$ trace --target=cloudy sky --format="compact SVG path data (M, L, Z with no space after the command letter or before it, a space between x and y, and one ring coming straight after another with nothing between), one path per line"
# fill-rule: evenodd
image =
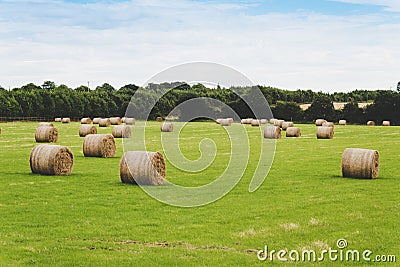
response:
M7 88L19 87L29 82L40 85L48 79L58 84L63 83L74 88L89 81L92 88L107 81L117 88L129 83L140 85L157 73L169 67L183 63L197 61L215 62L229 66L243 73L257 84L274 86L294 90L298 88L319 91L346 91L354 89L394 89L400 79L400 0L273 0L261 1L173 0L169 1L155 0L102 0L36 0L32 1L18 0L0 0L0 86Z

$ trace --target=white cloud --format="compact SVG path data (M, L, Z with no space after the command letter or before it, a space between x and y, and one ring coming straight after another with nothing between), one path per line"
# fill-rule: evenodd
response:
M333 1L346 3L361 4L365 4L372 5L381 6L385 9L383 10L394 12L400 12L400 2L397 0L330 0Z
M75 87L90 81L91 88L106 81L118 87L128 83L142 84L153 75L169 66L192 61L208 61L226 64L242 72L257 83L292 89L303 88L319 90L345 90L358 88L385 89L395 85L399 79L397 62L400 57L399 36L394 34L400 30L399 20L393 15L395 20L388 19L387 15L375 14L360 16L329 16L312 13L249 15L239 10L247 6L191 2L184 0L154 1L136 1L113 4L102 3L81 5L56 1L52 2L0 4L0 57L2 61L0 68L0 85L13 87L32 82L40 85L45 79Z

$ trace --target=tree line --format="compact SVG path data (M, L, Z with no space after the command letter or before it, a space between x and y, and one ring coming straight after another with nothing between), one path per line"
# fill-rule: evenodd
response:
M150 119L160 116L166 116L179 104L189 99L201 97L208 97L218 100L232 108L242 118L253 116L251 109L240 97L229 88L208 88L201 84L191 85L180 82L156 84L149 84L134 103L130 103L131 98L139 88L136 84L128 84L118 89L107 83L98 86L93 90L83 85L73 89L63 84L57 85L51 81L46 81L40 86L30 83L18 88L7 90L0 86L0 117L42 117L51 120L55 117L69 117L73 118L123 116L128 106L131 105L132 110L140 111L150 99L155 99L160 93L164 95L153 108L150 114ZM272 110L274 117L299 122L311 122L317 118L323 118L333 121L345 119L350 123L358 123L363 124L368 120L373 120L378 124L383 120L389 120L394 124L400 125L400 93L389 90L356 90L344 93L331 93L315 92L311 90L301 90L291 91L267 86L238 87L242 95L251 95L254 90L261 90ZM334 110L333 102L347 102L342 110ZM299 107L305 102L312 105L304 111ZM364 108L359 108L358 102L367 102L371 104Z

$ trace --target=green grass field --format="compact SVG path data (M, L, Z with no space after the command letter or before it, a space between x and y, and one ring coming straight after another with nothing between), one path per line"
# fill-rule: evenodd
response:
M256 252L262 248L295 250L312 249L320 251L329 247L335 248L339 237L348 240L348 249L371 250L375 254L400 256L399 228L400 216L400 173L399 168L400 127L336 126L334 140L316 140L314 125L301 125L302 138L283 138L277 141L275 159L267 179L255 193L248 193L248 187L257 163L259 135L257 127L247 126L252 150L249 164L244 176L236 187L223 198L209 205L195 208L179 208L160 203L149 196L138 186L121 184L119 177L119 161L123 152L121 139L117 140L117 158L84 158L82 151L83 138L78 137L79 123L55 124L59 132L59 144L68 146L74 153L75 161L72 176L44 176L31 174L29 163L30 150L36 145L34 135L37 123L0 123L1 132L0 139L0 266L32 265L51 266L244 266L288 265L277 260L260 262ZM181 185L196 186L208 183L219 176L228 163L230 145L228 137L223 128L215 123L200 122L187 125L181 134L181 150L188 159L195 159L200 156L198 142L205 137L213 139L218 148L217 157L210 167L203 172L189 173L177 169L167 161L167 179ZM357 147L379 150L381 162L379 178L375 180L341 178L341 155L346 147ZM159 123L151 122L147 124L146 137L149 151L161 150ZM298 262L290 265L306 265L333 266L328 258L320 263ZM345 267L372 263L362 262L344 262ZM111 133L112 127L98 129L99 133ZM399 263L375 263L382 266L393 266ZM143 127L144 122L138 122L135 128Z

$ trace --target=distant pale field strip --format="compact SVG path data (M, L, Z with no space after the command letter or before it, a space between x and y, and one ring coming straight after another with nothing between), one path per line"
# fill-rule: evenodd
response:
M333 102L334 109L338 110L342 110L347 103L345 102ZM368 107L366 106L373 104L368 102L364 102L362 103L358 103L359 108L363 108ZM301 104L299 105L302 110L306 110L312 105L310 104Z

